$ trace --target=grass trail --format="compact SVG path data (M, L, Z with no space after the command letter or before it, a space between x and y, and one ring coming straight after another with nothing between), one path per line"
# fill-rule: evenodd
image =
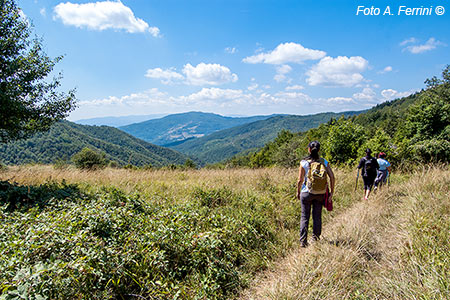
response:
M449 282L450 274L450 248L448 243L450 235L450 202L448 196L450 181L450 172L437 169L430 169L415 173L407 180L380 192L368 202L359 201L350 208L331 218L324 227L322 240L305 249L297 248L267 271L258 276L248 289L241 294L240 299L250 300L255 299L424 299L448 299L450 292Z

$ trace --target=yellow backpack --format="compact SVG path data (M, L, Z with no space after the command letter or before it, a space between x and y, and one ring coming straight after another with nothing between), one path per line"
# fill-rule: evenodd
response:
M323 158L321 158L317 161L308 160L309 166L309 170L307 176L307 186L310 194L323 194L326 192L327 182L327 172L325 167L325 163Z

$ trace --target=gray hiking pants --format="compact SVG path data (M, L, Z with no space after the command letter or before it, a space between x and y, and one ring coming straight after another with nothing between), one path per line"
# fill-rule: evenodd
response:
M322 220L321 216L323 203L324 199L324 194L318 194L302 193L300 198L301 202L301 213L300 236L300 242L303 246L307 245L308 226L312 207L313 231L313 238L318 240L321 234L322 226Z

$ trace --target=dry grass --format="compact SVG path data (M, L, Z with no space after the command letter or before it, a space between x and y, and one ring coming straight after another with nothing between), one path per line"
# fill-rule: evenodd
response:
M209 170L207 169L182 171L178 170L134 170L107 168L102 170L92 171L84 171L69 167L64 169L56 169L51 166L34 165L36 166L18 166L10 167L5 171L0 172L0 179L5 180L14 181L20 184L29 184L33 185L40 184L51 181L55 181L59 182L64 180L68 183L87 183L92 185L105 186L115 186L129 192L133 191L137 188L148 188L154 186L163 185L170 189L186 189L192 186L217 187L228 186L234 190L242 190L252 188L257 188L265 180L268 184L277 186L295 181L297 174L297 170L291 169L280 169L276 168L252 170L251 169L227 170Z
M450 181L450 172L439 169L428 169L416 173L406 182L397 184L379 193L368 203L360 201L347 210L329 220L324 229L323 239L306 249L294 249L290 255L275 264L271 271L265 273L255 280L253 286L241 295L241 299L415 299L449 299L450 258L448 241L450 224L450 203L448 196Z
M335 170L337 181L334 212L324 214L324 227L322 240L305 249L299 248L292 237L285 241L285 257L269 264L271 268L259 275L240 296L241 299L433 299L447 299L450 292L450 249L448 241L450 237L450 203L448 195L450 184L450 171L440 168L429 168L393 177L393 184L372 197L369 202L361 201L362 191L354 192L355 174L342 170ZM0 180L8 180L23 184L36 185L51 181L84 184L94 186L113 186L130 193L138 192L142 195L164 195L175 201L184 201L195 187L208 188L226 188L239 193L255 193L263 197L278 197L272 200L281 211L287 201L296 201L294 197L297 169L287 169L191 170L187 171L106 169L93 172L88 172L70 168L57 170L50 166L9 167L0 172ZM279 219L280 223L288 221Z

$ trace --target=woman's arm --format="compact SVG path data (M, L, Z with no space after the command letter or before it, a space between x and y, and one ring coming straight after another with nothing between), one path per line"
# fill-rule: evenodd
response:
M304 168L300 165L299 170L299 178L297 184L297 198L300 199L300 195L301 191L305 176L305 172Z
M328 163L327 167L326 165L326 170L328 175L330 179L330 193L334 194L335 184L335 177L333 172L331 168Z

